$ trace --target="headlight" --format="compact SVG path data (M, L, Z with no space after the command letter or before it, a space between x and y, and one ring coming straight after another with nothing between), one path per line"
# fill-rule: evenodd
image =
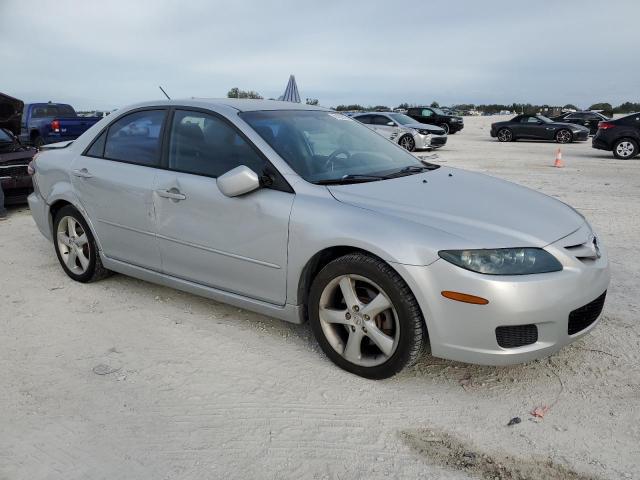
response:
M428 135L432 133L429 130L419 129L418 132L423 135Z
M562 266L558 260L545 250L537 248L508 248L503 249L461 250L441 251L437 253L441 258L462 268L479 273L494 275L520 275L553 272L562 270Z

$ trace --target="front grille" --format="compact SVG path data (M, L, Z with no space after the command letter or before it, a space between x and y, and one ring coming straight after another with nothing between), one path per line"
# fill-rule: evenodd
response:
M27 176L28 174L26 163L25 165L0 165L0 177L12 177Z
M510 326L502 326L496 328L496 338L499 346L505 348L513 348L533 344L538 340L538 333L537 326L533 324L526 324L528 325Z
M568 334L571 335L575 334L585 329L595 322L602 311L604 305L606 294L606 290L601 296L589 303L573 311L569 314L568 329Z
M431 144L434 145L442 145L446 144L447 139L443 136L433 136L431 140Z

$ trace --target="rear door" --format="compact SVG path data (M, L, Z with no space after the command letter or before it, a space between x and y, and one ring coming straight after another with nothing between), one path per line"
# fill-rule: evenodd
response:
M74 159L72 166L72 182L76 193L82 205L89 214L104 253L108 257L131 264L157 271L161 270L160 254L156 237L155 216L152 193L155 178L161 157L163 132L167 113L166 109L145 109L130 113L118 118L96 138L83 154Z
M246 165L260 176L273 168L257 149L230 123L212 112L185 109L175 109L170 125L170 138L164 170L159 171L155 181L153 198L157 215L158 235L164 272L169 275L229 292L284 306L286 298L287 251L289 218L295 195L278 173L273 184L238 197L227 197L221 193L216 182L217 177L240 165Z

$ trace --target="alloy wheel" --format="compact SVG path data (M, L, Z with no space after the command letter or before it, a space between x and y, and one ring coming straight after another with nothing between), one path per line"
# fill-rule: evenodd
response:
M556 139L558 143L567 143L571 141L571 133L567 130L559 130L556 135Z
M404 148L409 151L413 151L415 147L415 142L413 138L409 135L404 135L400 140L400 145Z
M499 141L503 142L507 142L511 141L513 137L512 132L508 129L503 129L498 132L498 137Z
M635 146L629 141L621 141L616 147L616 152L620 158L628 158L634 155L635 151Z
M377 285L367 278L357 275L340 275L326 285L320 297L319 314L320 323L324 336L335 351L349 362L359 366L370 367L379 365L387 361L394 353L398 345L400 329L397 313L388 295Z
M69 270L76 275L80 275L86 272L89 266L90 260L90 244L87 235L82 226L76 219L70 216L65 216L59 221L57 229L57 243L61 258L64 263Z

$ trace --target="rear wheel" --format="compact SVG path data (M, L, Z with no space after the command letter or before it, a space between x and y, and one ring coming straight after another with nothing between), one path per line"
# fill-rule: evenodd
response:
M407 134L400 138L399 144L404 148L409 151L414 151L415 149L415 141L414 139L411 135Z
M35 136L32 141L33 146L34 146L39 149L40 148L45 144L43 137L39 136Z
M446 134L449 134L449 129L450 131L449 125L447 123L443 123L438 126L443 129L443 131L444 129Z
M54 247L59 261L66 274L75 281L86 283L93 282L107 276L111 273L103 267L93 235L81 214L73 206L65 206L58 211L54 220Z
M372 379L380 379L392 376L416 361L422 352L426 336L426 329L420 309L415 298L406 284L390 266L381 260L359 253L355 253L338 258L324 267L312 283L308 305L310 323L315 336L326 355L341 368L355 374Z
M513 134L511 130L507 128L503 128L498 131L497 136L497 137L500 142L509 142L513 141Z
M565 129L562 129L555 133L555 141L562 144L566 143L570 143L572 140L572 134L569 130Z
M624 138L615 142L613 149L613 153L615 158L622 159L628 159L632 158L638 154L639 150L638 143L632 139Z

